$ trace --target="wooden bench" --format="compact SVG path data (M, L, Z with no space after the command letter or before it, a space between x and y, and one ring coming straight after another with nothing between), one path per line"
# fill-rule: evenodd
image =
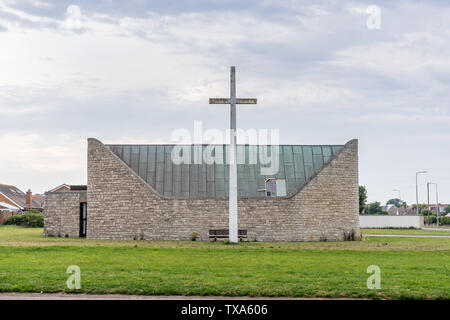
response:
M208 235L210 240L211 238L213 241L217 241L217 239L228 239L229 237L229 230L227 229L210 229ZM239 241L244 241L242 240L247 239L247 230L243 230L241 229L239 230L238 231L238 237Z

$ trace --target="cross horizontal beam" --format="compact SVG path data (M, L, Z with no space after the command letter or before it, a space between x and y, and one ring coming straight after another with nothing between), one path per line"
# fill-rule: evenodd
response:
M210 98L209 100L209 104L231 104L231 99L229 98ZM257 104L257 99L255 98L236 98L236 104Z

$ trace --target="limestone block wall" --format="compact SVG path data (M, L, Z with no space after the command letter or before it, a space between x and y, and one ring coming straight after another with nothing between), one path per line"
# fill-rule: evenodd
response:
M197 232L200 240L208 240L208 229L228 229L228 199L224 198L208 199L197 199L165 197L159 194L98 140L89 138L88 145L87 238L165 240L188 240L193 232ZM288 197L278 198L240 198L239 203L239 229L247 229L249 240L264 241L299 241L342 240L345 234L353 233L357 238L359 234L358 173L358 147L357 140L351 140L318 172L296 193Z
M44 235L48 236L48 235L64 237L79 237L80 219L80 202L86 202L87 195L85 191L65 191L61 192L46 192L46 202L44 210Z

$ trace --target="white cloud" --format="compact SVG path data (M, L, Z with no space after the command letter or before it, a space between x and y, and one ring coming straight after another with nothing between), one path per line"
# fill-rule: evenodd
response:
M449 39L449 35L438 35L425 32L420 33L407 33L402 35L395 41L383 42L375 43L370 45L354 46L343 49L335 53L335 58L330 62L334 64L347 67L351 66L368 71L377 73L397 79L402 80L410 79L419 82L425 80L422 76L426 76L428 81L430 76L437 72L446 72L450 71L450 62L447 56L450 52Z
M1 2L0 3L0 11L2 11L8 13L17 17L31 22L50 23L56 22L56 20L42 16L27 13L21 10L19 10L15 9L10 6L11 3L7 1L6 4ZM41 6L45 6L45 4L41 2L37 1L29 1L32 3L36 6L40 6L38 4L40 2Z
M74 184L79 184L86 183L85 177L86 167L86 141L70 134L61 133L57 134L40 133L36 130L18 130L5 133L0 133L0 163L2 183L7 183L15 185L24 190L32 188L33 192L42 193L61 183L68 182Z
M2 153L8 153L16 155L12 158L6 157L1 157L0 162L0 167L5 168L16 167L25 170L34 170L49 173L56 171L70 171L76 169L84 168L83 162L79 160L86 158L84 154L85 142L75 138L69 134L64 134L52 135L26 131L17 131L4 134L0 134L0 142Z
M346 10L351 14L362 15L366 15L367 13L367 7L369 6L351 6L346 8Z

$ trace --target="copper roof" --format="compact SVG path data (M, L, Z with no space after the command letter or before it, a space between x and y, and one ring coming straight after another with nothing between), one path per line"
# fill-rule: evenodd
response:
M162 195L179 197L202 198L228 197L229 166L226 160L228 156L228 145L215 145L215 152L223 158L222 164L181 164L177 165L172 162L171 155L174 145L105 145L137 174ZM254 164L249 164L249 154L258 154L260 146L252 145L237 145L237 151L238 163L237 167L238 173L238 196L243 197L264 197L266 193L258 191L265 188L265 179L270 178L285 179L287 195L292 194L298 190L336 154L344 146L340 145L279 145L279 170L276 175L266 176L260 174L260 169L263 165L258 161ZM206 145L194 146L202 148L201 152L205 151ZM190 145L192 154L197 151ZM245 160L239 162L240 158Z

